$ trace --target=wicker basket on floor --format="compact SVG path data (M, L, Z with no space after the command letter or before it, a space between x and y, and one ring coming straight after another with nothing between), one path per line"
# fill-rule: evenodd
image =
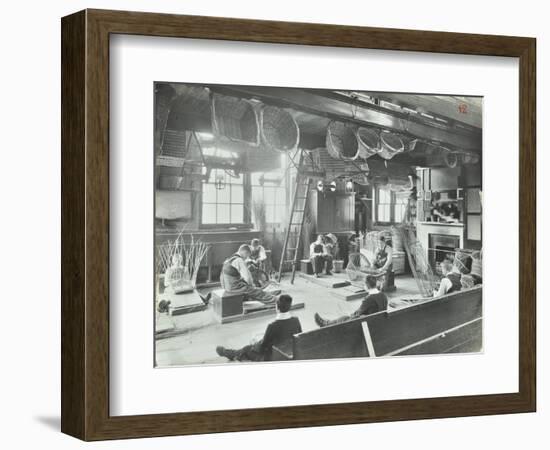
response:
M359 143L356 135L354 126L340 122L333 121L328 124L326 135L326 147L330 156L336 159L349 160L355 160L359 157L360 149Z
M299 129L298 125L291 114L288 111L272 106L265 105L260 112L260 130L262 143L269 149L280 152L286 152L294 150L297 146L299 141Z
M348 256L348 263L346 268L346 272L350 281L353 285L361 288L364 286L366 278L369 275L376 277L378 281L378 285L382 286L385 282L386 276L386 272L380 272L371 265L366 256L361 253L353 253Z

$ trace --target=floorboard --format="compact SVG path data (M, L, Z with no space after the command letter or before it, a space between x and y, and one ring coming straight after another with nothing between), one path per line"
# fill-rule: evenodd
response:
M156 340L156 362L159 367L186 365L197 365L209 363L218 364L229 363L226 359L218 356L215 351L217 345L236 348L246 345L253 339L262 337L266 327L275 317L274 313L235 322L222 324L218 323L210 306L206 310L167 318L164 314L158 318L157 323L163 323L166 330L164 336ZM281 289L292 296L299 303L304 303L304 308L292 311L293 315L299 318L304 331L316 328L313 316L316 311L324 317L332 318L351 313L357 309L363 297L350 300L336 297L333 292L353 287L329 288L299 276L295 278L294 284L290 285L288 276L281 281ZM395 282L397 290L387 295L391 299L418 295L416 284L411 275L396 276ZM336 279L342 279L346 274L335 274Z

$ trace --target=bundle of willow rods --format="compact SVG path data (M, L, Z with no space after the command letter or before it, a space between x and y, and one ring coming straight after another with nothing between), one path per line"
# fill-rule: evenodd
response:
M183 264L185 271L189 276L189 281L194 288L196 281L200 265L208 250L208 246L199 239L197 241L192 234L189 241L185 242L183 233L183 229L174 241L168 241L158 247L157 256L157 274L164 273L171 264L173 256L177 254L181 255Z

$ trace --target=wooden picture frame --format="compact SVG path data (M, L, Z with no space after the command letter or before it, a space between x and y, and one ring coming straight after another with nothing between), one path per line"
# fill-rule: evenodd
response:
M532 38L281 22L99 10L86 10L62 18L62 352L62 432L86 440L99 440L330 425L525 412L536 411L536 141L535 106L536 40ZM375 49L513 57L519 58L519 125L519 219L520 255L519 266L519 392L500 394L298 406L133 416L109 416L109 38L110 34L122 34Z

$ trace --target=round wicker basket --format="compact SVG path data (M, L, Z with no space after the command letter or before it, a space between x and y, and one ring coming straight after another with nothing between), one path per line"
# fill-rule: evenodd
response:
M259 146L259 121L254 107L252 103L246 100L214 94L212 97L212 125L213 131L216 136L225 138L231 141L240 142L255 146Z
M461 159L463 164L477 164L479 161L479 156L477 153L471 152L463 152L461 155Z
M326 136L326 147L330 156L336 159L349 160L354 160L359 157L360 149L359 143L355 131L355 127L341 122L331 121L328 126Z
M359 127L356 131L357 140L359 144L359 156L365 159L378 153L381 151L379 133L374 129L367 128L363 127Z
M385 159L389 159L393 158L396 154L404 152L404 143L402 139L398 135L388 132L382 132L380 135L381 146L381 150L378 154Z
M456 168L459 164L461 160L461 155L458 153L450 151L445 149L443 153L443 160L446 166L450 168Z
M280 152L286 152L294 150L297 146L299 141L299 129L298 125L291 114L285 110L275 107L266 105L261 109L260 116L260 131L263 144L269 149Z

